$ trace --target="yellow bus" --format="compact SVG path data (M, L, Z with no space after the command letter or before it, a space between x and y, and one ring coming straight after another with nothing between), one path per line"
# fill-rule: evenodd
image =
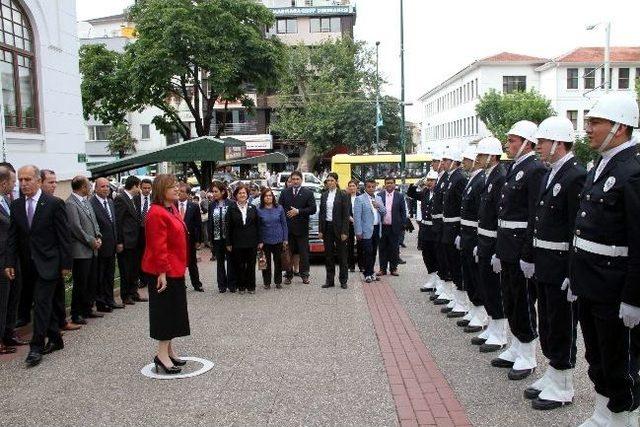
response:
M355 179L361 182L371 178L376 179L380 185L386 176L391 176L401 180L400 165L400 154L380 153L373 155L361 155L339 154L333 156L331 170L339 175L340 182L344 187L350 179ZM406 154L406 177L405 182L408 184L414 184L428 173L432 156L429 154Z

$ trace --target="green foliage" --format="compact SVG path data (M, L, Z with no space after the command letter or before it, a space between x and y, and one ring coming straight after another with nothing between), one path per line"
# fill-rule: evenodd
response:
M130 127L125 123L119 123L112 126L107 135L109 142L107 146L108 151L112 154L118 154L121 159L126 153L135 153L137 140L131 135Z
M287 139L301 139L308 143L316 154L323 153L338 145L345 145L351 150L362 152L371 151L375 138L375 119L376 115L375 96L375 65L372 52L361 44L346 38L338 41L328 41L314 47L296 46L288 50L285 69L281 78L277 99L276 116L271 125L274 132ZM389 144L384 149L393 150L399 146L400 128L399 103L397 99L387 96L380 98L384 125L380 130L380 141L387 140Z
M481 97L476 107L476 112L492 134L501 141L506 141L506 134L512 125L518 121L523 120L529 120L535 123L539 123L546 118L556 113L551 107L550 101L533 89L526 92L515 92L504 94L492 89Z
M583 166L586 166L590 161L594 161L598 158L599 154L594 150L590 148L588 139L586 136L577 138L574 144L573 149L574 155Z

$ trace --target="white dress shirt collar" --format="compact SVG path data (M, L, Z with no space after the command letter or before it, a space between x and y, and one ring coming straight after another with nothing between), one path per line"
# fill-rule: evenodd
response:
M616 147L610 149L601 154L602 158L598 164L594 177L596 180L604 169L609 161L616 155L628 148L634 147L638 142L634 137L632 139Z
M521 163L526 159L535 155L535 153L536 152L532 151L528 153L523 155L516 160L515 160L514 164L514 168Z

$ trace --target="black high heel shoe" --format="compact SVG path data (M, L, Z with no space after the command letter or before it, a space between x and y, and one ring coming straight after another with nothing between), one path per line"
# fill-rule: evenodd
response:
M181 368L179 368L175 366L168 367L164 365L160 359L156 356L155 355L154 360L155 368L157 373L159 373L159 371L158 367L160 366L164 372L165 374L174 375L172 374L177 374L181 372Z
M182 366L186 365L187 361L180 359L174 358L170 356L169 357L170 359L175 366Z

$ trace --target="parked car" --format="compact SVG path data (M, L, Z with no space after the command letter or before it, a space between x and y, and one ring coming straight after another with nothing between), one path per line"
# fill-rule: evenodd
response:
M303 172L303 179L302 186L307 187L313 188L317 188L322 187L322 182L313 174L309 172ZM284 188L286 183L288 179L292 172L281 172L277 174L276 179L274 185L278 188Z

